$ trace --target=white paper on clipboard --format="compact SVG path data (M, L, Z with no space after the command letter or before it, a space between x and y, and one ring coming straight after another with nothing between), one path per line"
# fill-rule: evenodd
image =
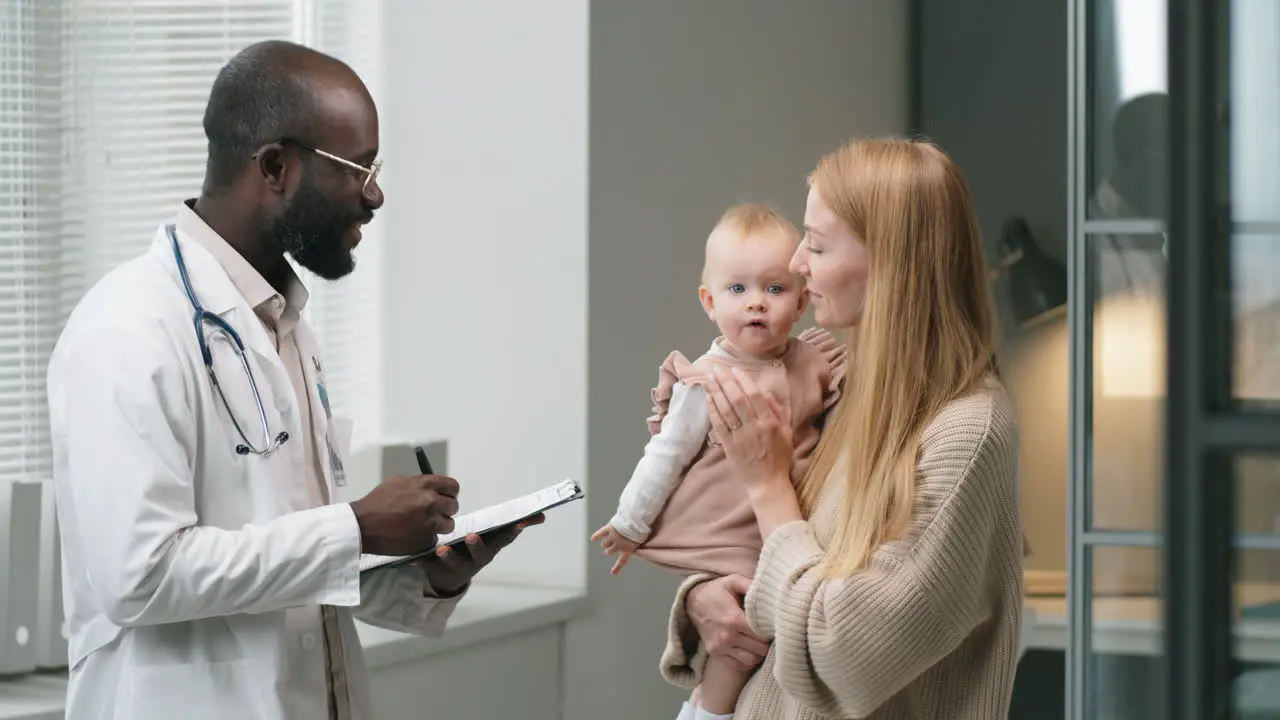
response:
M441 545L458 543L471 533L481 534L509 525L567 503L583 498L585 494L577 482L571 479L567 479L537 491L463 515L454 516L455 531L438 538L436 545L419 553L405 556L393 556L362 554L358 565L361 572L384 567L399 565L427 555Z

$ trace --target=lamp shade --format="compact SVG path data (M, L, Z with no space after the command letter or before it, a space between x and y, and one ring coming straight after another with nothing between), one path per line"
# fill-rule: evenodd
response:
M1012 216L1004 222L1000 239L1001 265L1007 269L1011 305L1016 322L1025 325L1066 304L1068 281L1065 267L1043 252L1037 244L1025 219L1019 216Z

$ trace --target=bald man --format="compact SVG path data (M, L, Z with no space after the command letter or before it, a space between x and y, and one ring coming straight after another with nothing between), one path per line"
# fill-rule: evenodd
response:
M72 720L370 719L368 679L353 618L396 631L438 635L474 575L531 520L395 567L360 573L361 554L400 555L431 549L439 534L452 532L459 487L454 479L429 474L388 479L363 498L343 502L350 426L328 402L322 356L302 315L308 295L285 256L326 279L350 274L362 228L382 205L377 108L359 77L338 60L290 42L264 42L245 49L228 62L213 84L204 120L209 155L202 195L178 204L171 219L156 230L150 250L107 274L76 306L50 360L48 384L71 666L66 716Z

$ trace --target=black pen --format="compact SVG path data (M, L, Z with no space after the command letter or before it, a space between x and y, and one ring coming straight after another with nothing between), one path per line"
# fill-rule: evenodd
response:
M423 475L433 475L434 473L424 448L418 445L415 450L418 466Z

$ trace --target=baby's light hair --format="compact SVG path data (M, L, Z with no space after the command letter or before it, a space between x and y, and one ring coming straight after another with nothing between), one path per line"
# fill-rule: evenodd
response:
M703 284L707 284L707 271L712 245L716 238L728 235L739 241L762 240L771 241L784 241L792 251L800 244L801 236L799 229L792 222L771 206L760 203L742 203L728 208L722 215L707 238L702 275Z

